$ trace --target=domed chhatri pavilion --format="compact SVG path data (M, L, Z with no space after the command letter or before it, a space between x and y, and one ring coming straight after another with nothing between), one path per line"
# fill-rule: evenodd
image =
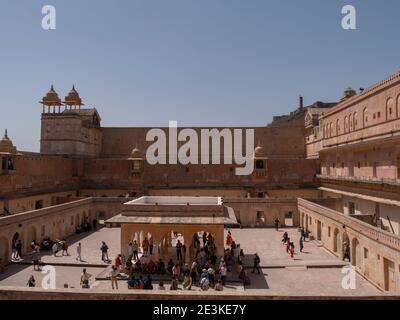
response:
M74 84L72 88L70 91L66 97L65 96L65 101L63 102L65 106L70 108L70 109L74 108L74 109L78 108L80 109L84 104L83 105L82 100L79 95L79 94L76 90Z
M8 136L7 129L5 129L5 133L3 138L0 141L0 154L16 154L17 152L17 150L10 138Z
M43 113L45 113L45 107L48 107L47 112L50 113L51 109L52 106L53 108L53 113L55 113L55 107L58 106L58 110L60 113L60 108L62 104L61 100L58 95L56 91L55 92L54 87L52 84L50 89L42 99L43 100L38 103L41 103L43 106Z

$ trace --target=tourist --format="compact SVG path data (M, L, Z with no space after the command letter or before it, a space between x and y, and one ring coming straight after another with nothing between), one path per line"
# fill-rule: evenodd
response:
M301 229L301 239L304 241L306 241L306 232L303 226Z
M97 219L94 218L92 222L93 230L96 231L97 225Z
M90 288L89 281L92 276L91 274L87 273L86 269L83 269L80 280L80 284L82 288Z
M142 243L142 245L143 255L146 256L148 255L149 243L148 239L146 238L148 237L145 237Z
M226 246L230 247L232 244L232 236L231 231L228 231L228 233L226 239Z
M172 273L173 277L179 278L181 271L180 265L178 263L174 265L172 269Z
M12 260L16 260L18 256L17 247L17 242L16 240L12 240L12 244L11 247L12 253L11 258Z
M76 249L77 255L76 260L82 262L81 251L82 253L82 247L80 242L79 242Z
M175 265L171 257L170 260L168 262L167 268L167 272L172 275L172 269L174 266Z
M128 256L133 256L133 245L131 241L128 246Z
M286 244L289 238L288 234L289 233L285 231L283 235L282 242L284 244Z
M186 262L186 253L187 249L185 244L183 244L182 247L183 261Z
M202 279L205 278L209 279L209 277L208 270L206 269L202 269L202 272L200 276L200 283Z
M148 274L146 279L144 281L144 289L147 290L153 290L152 279L150 275L151 274Z
M144 276L140 275L138 281L137 279L136 284L134 288L136 289L143 290L144 288L144 282L143 277Z
M178 284L178 280L175 276L174 278L173 276L170 288L170 290L178 290L179 288Z
M36 285L36 281L33 275L31 275L27 283L27 286L30 287L35 287Z
M103 241L101 246L100 248L102 255L102 261L108 263L110 260L108 254L108 249L109 249L106 243Z
M181 273L184 275L190 275L190 271L189 266L186 262L182 267L181 269Z
M286 245L286 251L289 255L290 253L290 238L287 238Z
M200 267L203 268L205 264L207 261L207 255L205 251L204 252L204 248L202 248L201 247L200 252L198 255L198 259Z
M181 261L183 260L182 257L182 242L181 244L180 240L178 240L176 246L177 257L177 261Z
M166 270L165 268L165 264L162 260L161 258L160 258L156 266L156 270L157 274L165 274Z
M216 283L215 290L218 291L223 291L223 289L224 285L223 285L221 280L218 280L217 285Z
M132 247L133 251L133 257L134 261L136 261L140 258L138 256L139 246L136 240L133 243Z
M19 239L16 245L17 257L17 259L22 259L22 241L20 240Z
M115 287L118 291L118 278L117 278L120 273L118 268L116 266L112 266L112 268L110 274L111 284L112 286L112 290L114 290L114 285L115 283Z
M279 230L279 224L280 222L278 218L276 218L274 222L276 232L277 231Z
M206 291L209 289L209 281L208 277L204 277L202 278L201 278L200 282L200 286L201 290Z
M186 273L184 277L182 285L184 290L191 290L192 283L192 279L189 273Z
M196 260L194 261L193 261L190 271L190 275L192 280L192 284L195 285L197 280L197 270L198 264Z
M38 252L37 248L34 248L33 252L32 250L32 258L34 271L41 271L40 266L40 259L39 250Z
M32 240L31 245L30 245L32 250L36 249L35 248L35 244L36 246L35 240Z
M59 250L59 245L57 241L55 242L54 243L52 247L52 250L55 257L56 257Z
M136 284L136 280L134 275L133 274L127 282L128 286L128 289L134 289Z
M153 237L150 237L149 240L149 254L151 255L153 254L154 242Z
M119 270L122 264L121 258L121 254L118 254L114 261L114 266Z
M347 260L350 261L350 248L347 242L344 242L343 249L343 260L344 262L347 258Z
M300 250L300 252L302 252L304 248L303 237L302 235L300 238L299 244Z
M260 273L260 265L259 267L260 262L260 258L256 252L253 260L253 268L252 273L256 273L255 272L256 269L259 275Z
M68 249L68 244L66 240L64 239L62 242L62 256L64 256L64 251L68 257L69 256Z
M239 279L243 280L242 281L244 286L250 285L250 278L248 276L246 271L244 267L242 267L240 272L239 275Z
M203 243L203 247L207 246L206 245L207 239L207 232L203 232L202 239Z
M220 275L220 279L223 286L227 285L226 284L227 270L225 263L223 263L220 267L219 271Z
M289 245L289 250L291 258L294 258L295 251L295 247L293 242L290 242Z
M160 281L158 286L158 290L166 290L166 289L164 285L163 281Z
M211 287L214 287L215 285L215 270L210 266L207 271L208 273L209 283Z

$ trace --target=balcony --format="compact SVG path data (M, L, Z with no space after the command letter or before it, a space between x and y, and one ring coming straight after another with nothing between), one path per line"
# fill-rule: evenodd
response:
M396 186L400 186L400 179L377 178L371 177L367 177L345 176L332 176L319 174L316 178L323 180L339 181L350 182L366 183L379 184L384 184Z
M358 219L343 214L335 210L326 207L316 203L299 198L298 201L298 207L300 212L304 212L313 214L323 216L339 223L340 224L357 231L357 232L366 237L370 239L393 249L400 251L400 237L396 235L386 231L380 229Z

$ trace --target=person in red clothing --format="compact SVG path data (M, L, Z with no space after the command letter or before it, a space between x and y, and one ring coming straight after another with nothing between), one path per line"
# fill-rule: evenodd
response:
M226 239L226 244L229 248L231 245L233 240L232 238L231 231L228 231L228 233Z
M286 243L286 252L290 254L290 242L291 242L289 237L288 236Z
M148 237L145 237L142 243L143 255L146 256L148 255L149 243L149 242L147 238Z
M122 264L121 259L121 254L118 254L118 255L115 259L114 265L118 270Z

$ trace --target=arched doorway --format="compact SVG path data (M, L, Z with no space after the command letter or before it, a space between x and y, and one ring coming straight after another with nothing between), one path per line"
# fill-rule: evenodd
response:
M361 269L362 263L361 247L359 242L357 238L353 238L351 246L352 246L352 257L351 261L352 265L357 267Z
M182 230L175 229L169 231L163 236L160 239L158 243L159 253L164 259L171 259L176 263L178 260L178 252L177 248L178 242L181 249L180 252L183 257L179 256L179 261L182 262L187 262L186 256L187 248L188 244L186 243L184 235Z
M348 236L346 232L345 231L342 235L342 239L341 250L340 255L341 253L341 258L343 258L345 244L347 244L350 248L350 262L352 258L351 255L351 244Z
M309 223L307 222L309 222L308 217L308 215L305 215L305 230L308 230Z
M319 242L322 238L322 228L321 221L318 220L317 223L317 240L319 240Z
M157 252L158 254L157 244L155 240L153 235L147 231L141 230L138 231L134 232L131 237L130 242L134 244L136 240L136 242L139 248L138 253L139 258L144 257L154 260L158 257ZM145 249L144 244L147 243L146 247L147 251L145 253Z
M77 228L80 224L81 226L80 215L78 214L76 214L75 219L75 228Z
M10 246L6 237L2 236L0 236L0 258L1 258L3 263L8 263L10 258L9 253L9 248Z
M341 242L339 230L336 228L334 229L333 238L333 250L336 254L337 253L340 251Z
M27 234L27 245L30 246L31 242L34 241L38 241L37 238L37 232L35 227L34 226L30 226L28 229Z

